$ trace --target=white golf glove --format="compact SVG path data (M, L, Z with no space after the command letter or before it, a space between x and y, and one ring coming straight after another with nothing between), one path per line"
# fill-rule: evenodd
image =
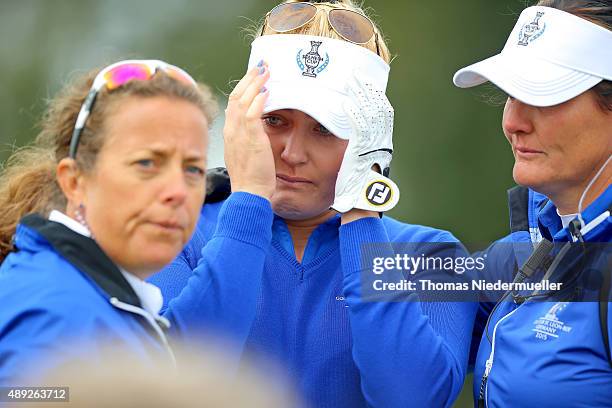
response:
M372 169L375 164L379 165L381 171L387 174L392 157L393 146L392 142L394 111L384 92L376 88L365 80L355 71L348 90L349 98L344 105L344 109L353 127L353 133L350 138L337 179L335 189L335 198L332 208L342 214L354 208L382 212L392 209L397 203L399 199L399 189L393 181Z

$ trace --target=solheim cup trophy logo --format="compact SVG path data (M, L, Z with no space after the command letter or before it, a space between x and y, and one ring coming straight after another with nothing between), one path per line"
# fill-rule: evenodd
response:
M318 41L311 41L311 50L306 54L303 57L305 64L307 70L302 73L302 75L315 78L317 76L314 71L319 65L323 59L318 52L318 50L322 42Z
M537 12L535 17L533 21L524 25L519 33L519 38L518 45L526 46L528 45L540 36L541 36L545 28L545 24L540 25L540 20L544 14L544 12Z
M310 41L311 45L311 49L307 54L302 55L303 50L299 50L296 56L296 61L298 66L302 71L303 76L314 78L326 68L329 63L329 56L326 52L325 62L321 65L320 65L324 58L319 53L319 48L323 42L320 41ZM301 62L303 58L304 62Z

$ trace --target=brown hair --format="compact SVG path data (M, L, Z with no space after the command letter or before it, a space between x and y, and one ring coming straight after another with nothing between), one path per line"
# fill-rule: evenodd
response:
M601 26L608 30L612 30L612 2L604 0L541 0L535 5L540 6L555 8L577 16L592 22ZM604 80L592 88L597 96L599 104L604 111L612 111L612 81Z
M47 215L51 210L56 209L64 211L67 203L56 179L56 167L60 161L69 156L69 147L73 131L78 114L99 69L81 76L69 83L48 105L40 125L41 130L33 143L14 152L0 173L0 254L0 263L13 249L12 239L19 220L26 214L35 212ZM104 89L100 92L81 136L76 162L78 167L86 173L95 167L97 156L104 143L104 127L105 121L119 101L130 96L143 97L166 96L190 102L200 108L210 124L217 112L217 104L209 88L202 84L197 87L178 81L160 71L149 81L132 81L111 91Z
M376 53L377 51L376 36L378 43L378 51L381 57L385 62L390 63L391 59L391 55L382 33L370 17L368 17L364 10L359 7L350 0L339 0L335 2L319 2L311 1L311 3L319 9L324 9L341 8L357 12L369 18L373 23L376 35L368 42L360 45ZM329 24L326 13L318 12L311 22L297 29L283 34L298 34L320 36L343 40L332 28ZM258 27L254 37L259 36L263 28L263 35L279 34L266 26L266 20ZM289 0L284 3L292 3L303 2L299 0Z

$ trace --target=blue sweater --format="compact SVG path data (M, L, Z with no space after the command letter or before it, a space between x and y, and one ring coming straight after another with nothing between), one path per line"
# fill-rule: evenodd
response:
M435 407L450 406L461 389L466 371L468 349L476 305L469 303L363 302L360 295L360 252L362 243L381 242L457 242L448 232L420 226L404 224L385 216L381 219L365 218L340 227L340 217L336 216L318 227L310 237L301 263L296 260L287 226L283 220L276 216L272 229L272 241L267 252L254 323L246 341L247 349L272 356L284 364L308 403L315 407ZM220 204L208 204L203 207L201 219L193 239L178 258L166 269L150 280L161 287L166 299L171 299L179 294L200 261L202 248L206 248L216 224ZM248 278L238 283L246 287L257 282Z
M144 364L152 364L169 351L161 327L166 321L143 310L136 295L118 270L93 241L70 230L62 225L36 217L36 221L18 225L15 241L18 251L9 255L0 268L0 386L19 386L29 383L40 385L37 381L64 362L77 359L103 364L103 353L109 344L126 351ZM266 251L271 240L272 211L268 201L251 194L234 194L220 209L218 226L201 258L200 264L193 272L182 293L166 310L165 317L171 322L170 335L177 339L192 339L203 333L209 334L213 331L229 334L236 341L235 346L240 350L251 328ZM249 287L240 284L252 278Z

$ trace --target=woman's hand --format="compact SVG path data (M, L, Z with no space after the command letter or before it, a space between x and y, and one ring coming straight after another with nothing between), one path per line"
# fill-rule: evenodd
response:
M349 96L344 103L344 108L347 118L351 124L353 129L338 175L336 182L334 202L331 207L341 213L345 213L355 208L372 212L384 212L393 208L399 200L399 189L396 184L385 175L391 162L393 145L392 140L394 111L383 90L377 88L356 71L347 91ZM376 167L378 171L371 170Z
M224 129L224 156L233 192L241 191L259 195L269 200L275 189L276 179L274 160L269 140L264 130L261 118L264 106L268 93L264 85L269 78L268 66L262 61L258 66L251 69L241 80L230 94L227 109L225 110L226 118Z

